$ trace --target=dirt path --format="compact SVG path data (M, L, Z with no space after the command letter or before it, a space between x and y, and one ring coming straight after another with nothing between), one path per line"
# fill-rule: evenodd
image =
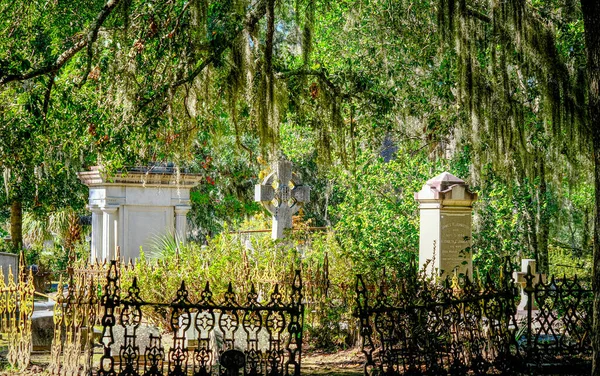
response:
M340 351L333 353L320 353L316 352L304 354L302 361L302 375L321 375L344 376L358 376L363 375L363 353L358 349L352 349L350 350Z

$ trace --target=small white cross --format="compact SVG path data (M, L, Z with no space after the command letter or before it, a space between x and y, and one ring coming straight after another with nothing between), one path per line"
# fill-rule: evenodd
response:
M526 310L529 296L525 291L525 288L527 284L526 276L528 275L528 267L533 277L532 281L533 287L540 282L545 280L545 275L537 273L536 268L536 261L533 259L521 259L521 272L513 272L513 277L516 283L520 285L521 296L521 300L517 308L519 310ZM533 292L532 295L532 309L537 311L537 306Z

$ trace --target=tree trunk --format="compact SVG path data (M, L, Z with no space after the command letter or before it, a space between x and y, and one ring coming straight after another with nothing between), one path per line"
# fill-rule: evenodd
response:
M17 250L21 249L23 244L22 237L22 202L18 199L13 199L11 206L11 214L10 219L11 223L10 232L13 248Z
M592 134L595 190L595 208L593 250L593 286L594 298L593 311L592 338L593 355L592 376L600 376L600 215L600 108L600 2L596 0L581 0L584 23L589 87L589 128Z

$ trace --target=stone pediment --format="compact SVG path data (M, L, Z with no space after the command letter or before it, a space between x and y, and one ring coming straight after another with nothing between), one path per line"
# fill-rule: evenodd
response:
M109 176L98 167L92 167L91 171L79 172L78 177L83 184L89 187L97 186L116 185L171 186L188 187L190 188L198 184L202 178L202 175L187 173L178 173L174 170L146 168L134 168L123 171L119 171Z

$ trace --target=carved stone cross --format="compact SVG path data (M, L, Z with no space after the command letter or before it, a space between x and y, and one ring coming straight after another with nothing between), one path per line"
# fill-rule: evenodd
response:
M264 207L273 215L272 234L272 239L282 239L284 230L292 227L292 216L299 210L301 205L310 201L310 187L302 185L296 175L292 173L292 162L282 159L275 163L273 171L264 179L262 183L255 186L255 201L261 202Z
M530 272L533 278L531 282L533 287L541 281L544 281L545 275L537 273L536 268L536 261L533 259L521 259L521 272L513 272L513 277L516 283L520 284L521 296L521 300L517 308L519 310L527 310L527 306L529 297L525 289L527 285L527 276ZM532 309L536 311L537 307L535 300L535 296L532 292L531 299L532 297Z

